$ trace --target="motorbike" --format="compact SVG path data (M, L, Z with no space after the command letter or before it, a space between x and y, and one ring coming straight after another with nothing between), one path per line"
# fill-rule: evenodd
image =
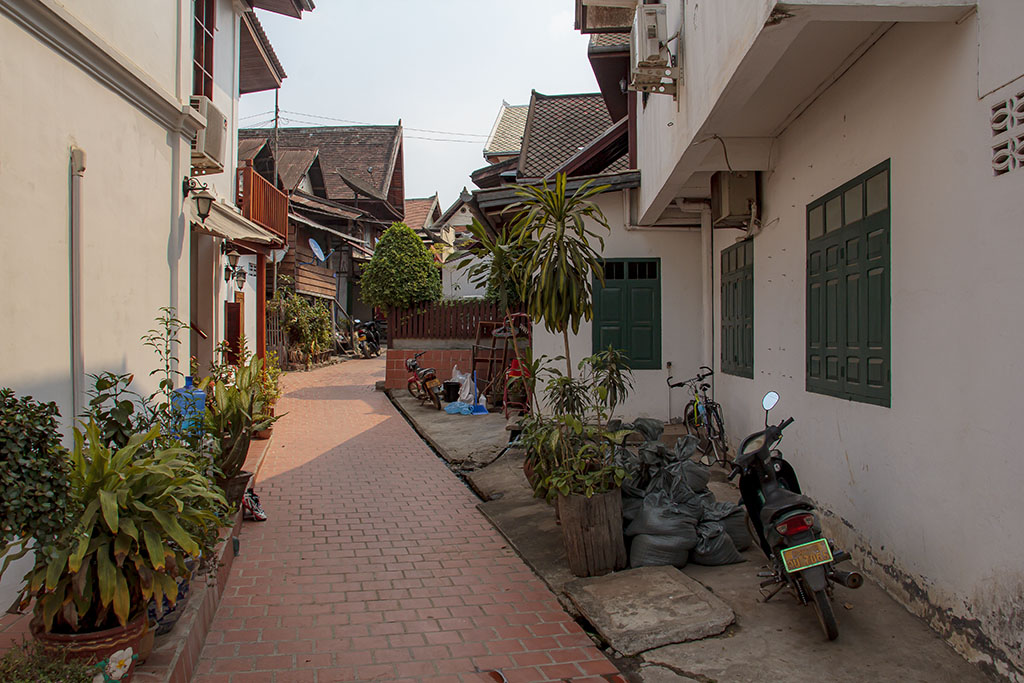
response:
M427 352L423 351L405 361L405 366L409 374L407 385L409 393L415 398L421 401L429 400L438 411L442 408L440 396L441 390L441 383L434 368L421 368L418 361L419 357Z
M758 574L765 579L760 585L765 603L786 587L791 588L802 605L812 605L825 636L831 641L838 637L838 628L831 602L834 585L839 584L851 589L859 588L864 582L859 572L838 570L835 565L851 557L848 552L837 549L832 541L823 536L819 519L813 502L801 493L795 470L777 448L783 432L795 420L790 417L776 425L768 425L768 415L779 399L779 395L772 390L764 396L762 404L765 411L765 429L750 435L744 439L733 462L730 480L740 475L741 503L746 509L753 534L771 565L771 571Z
M381 352L380 334L377 329L375 321L362 322L361 320L355 319L354 335L355 343L355 349L365 358L369 358L372 356L379 356Z

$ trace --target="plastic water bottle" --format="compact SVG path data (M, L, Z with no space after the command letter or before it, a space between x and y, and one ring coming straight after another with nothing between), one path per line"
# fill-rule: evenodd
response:
M191 376L185 376L185 386L174 390L172 397L172 404L182 421L179 433L186 435L197 436L201 435L203 430L203 418L205 410L206 392L195 387Z

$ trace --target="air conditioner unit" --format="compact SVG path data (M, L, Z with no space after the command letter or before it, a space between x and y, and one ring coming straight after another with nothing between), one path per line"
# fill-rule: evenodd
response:
M199 112L207 121L205 129L199 131L196 138L193 142L191 154L191 164L195 175L218 173L224 170L225 151L229 131L227 119L223 113L218 110L207 96L192 96L190 100L191 106Z
M715 172L711 178L711 204L712 222L714 227L746 227L750 223L753 208L757 200L757 174L753 170L743 172Z
M677 90L678 68L672 61L672 55L668 47L666 8L664 2L655 4L642 4L637 6L631 37L631 89L642 92L675 95Z

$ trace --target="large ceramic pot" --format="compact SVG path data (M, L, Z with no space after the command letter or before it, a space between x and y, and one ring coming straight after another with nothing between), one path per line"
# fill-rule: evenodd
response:
M104 681L130 682L135 669L141 642L147 628L147 616L144 611L124 627L120 626L102 631L77 633L46 633L40 622L33 620L31 630L34 638L46 648L59 649L71 658L102 665L101 671L105 674Z
M251 472L243 471L233 477L225 478L218 477L216 480L217 485L224 490L226 500L228 504L237 507L241 505L242 500L245 490L248 488L249 482L253 475Z

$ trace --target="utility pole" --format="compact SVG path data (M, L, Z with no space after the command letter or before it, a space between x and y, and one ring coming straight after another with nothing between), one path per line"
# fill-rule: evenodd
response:
M279 96L280 88L276 88L275 93L274 128L273 159L273 182L276 189L278 186L278 159L279 137ZM272 289L273 295L276 296L278 276L278 260L274 258L274 267Z

